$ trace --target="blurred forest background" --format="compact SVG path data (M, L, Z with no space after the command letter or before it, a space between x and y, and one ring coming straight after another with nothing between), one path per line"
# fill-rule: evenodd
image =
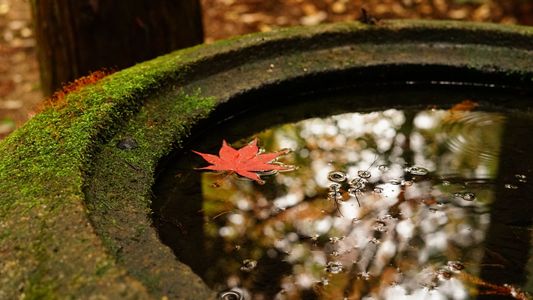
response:
M281 27L300 25L314 25L322 23L356 20L360 17L362 7L379 19L407 18L414 19L447 19L529 25L533 25L533 0L353 0L201 0L205 41L207 43L237 35L253 32L268 31ZM0 0L0 138L4 137L26 121L34 114L36 106L44 100L39 80L39 69L36 52L36 44L29 0Z

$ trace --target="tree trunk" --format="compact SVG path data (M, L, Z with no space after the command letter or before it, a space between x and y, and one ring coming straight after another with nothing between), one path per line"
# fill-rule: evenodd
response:
M42 89L45 95L49 95L63 84L102 68L120 69L174 50L194 45L203 42L203 33L199 0L130 0L126 1L112 0L31 0L34 19L40 65Z

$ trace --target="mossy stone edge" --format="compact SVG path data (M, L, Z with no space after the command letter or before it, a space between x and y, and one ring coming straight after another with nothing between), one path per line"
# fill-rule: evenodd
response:
M284 29L276 32L255 34L177 51L116 73L95 84L67 96L67 106L45 110L0 143L0 245L0 299L28 298L53 299L152 299L164 297L183 299L207 299L216 297L188 268L175 260L170 250L159 243L149 218L150 190L156 165L161 158L186 138L191 127L221 103L247 91L281 84L285 81L333 71L382 65L445 65L491 72L518 74L526 81L533 79L533 29L529 27L451 22L405 21L390 21L374 26L351 23ZM133 138L139 146L129 150L120 150L115 144L125 138Z

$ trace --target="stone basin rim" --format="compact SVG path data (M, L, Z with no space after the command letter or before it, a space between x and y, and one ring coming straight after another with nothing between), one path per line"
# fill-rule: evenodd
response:
M529 27L453 22L405 21L385 21L373 26L356 23L344 23L305 28L292 28L270 33L255 34L178 51L116 73L93 85L68 95L66 105L45 110L0 143L0 148L4 155L0 160L1 232L0 273L8 274L1 279L0 297L12 298L23 293L28 297L66 298L70 297L141 298L214 299L215 295L185 266L175 261L169 249L159 243L149 218L150 190L158 162L175 147L182 143L194 125L223 103L230 103L239 95L317 76L375 68L442 67L470 71L483 77L488 84L502 78L508 84L530 91L533 77L533 29ZM132 137L138 144L131 149L120 149L115 146L126 137ZM117 184L107 184L111 170ZM172 275L179 278L168 279Z

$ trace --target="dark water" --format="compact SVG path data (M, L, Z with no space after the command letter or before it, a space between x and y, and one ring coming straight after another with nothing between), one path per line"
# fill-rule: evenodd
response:
M460 106L390 109L358 113L343 113L321 118L308 118L297 122L281 124L228 141L237 148L257 137L266 152L289 148L294 151L278 160L297 166L297 170L264 176L265 185L233 176L226 177L193 169L208 164L191 152L190 148L216 154L226 131L240 131L232 125L205 139L199 138L167 164L154 188L154 221L162 240L174 250L178 258L189 265L224 299L343 299L526 299L533 290L532 240L532 178L533 114L528 109L514 110L503 107L476 106L464 101ZM454 102L459 103L466 99L456 98ZM474 103L483 103L482 99L474 99Z

